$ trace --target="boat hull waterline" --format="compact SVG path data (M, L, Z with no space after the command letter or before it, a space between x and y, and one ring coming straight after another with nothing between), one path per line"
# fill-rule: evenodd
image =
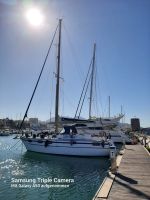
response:
M59 155L78 156L109 156L110 154L110 144L107 144L103 146L101 145L97 146L93 145L90 143L78 143L74 144L68 143L58 143L52 142L52 143L45 146L45 141L39 143L39 141L37 140L32 140L24 138L21 138L22 141L28 151L31 151L40 153L51 154Z

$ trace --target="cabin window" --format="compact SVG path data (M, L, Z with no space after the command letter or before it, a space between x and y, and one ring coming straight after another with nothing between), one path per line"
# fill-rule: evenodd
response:
M87 127L91 130L103 130L103 127Z
M88 125L84 124L75 124L75 127L86 127Z

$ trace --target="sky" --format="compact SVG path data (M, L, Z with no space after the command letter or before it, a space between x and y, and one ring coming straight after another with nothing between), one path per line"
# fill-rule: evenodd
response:
M60 102L59 111L60 115L74 117L77 106L93 52L93 44L96 43L96 74L95 95L92 102L93 106L92 115L105 117L108 116L108 96L110 96L110 110L111 116L118 115L121 111L121 104L125 115L125 122L130 123L130 119L134 117L140 118L141 126L146 127L150 126L150 32L150 0L51 0L0 0L0 118L8 117L15 119L20 119L23 117L43 63L54 32L58 23L59 18L63 18L62 26L61 65L60 94ZM28 117L37 117L42 120L47 120L50 116L54 116L56 59L57 45L58 41L56 37L49 56L36 93L28 113ZM38 8L44 16L44 22L38 27L33 26L26 20L25 15L28 10L34 7ZM87 94L81 115L83 117L88 117L88 113L89 95Z

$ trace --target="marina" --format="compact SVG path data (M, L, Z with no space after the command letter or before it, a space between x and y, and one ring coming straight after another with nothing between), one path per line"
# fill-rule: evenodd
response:
M150 200L150 106L149 102L150 96L149 90L150 82L149 76L150 72L150 42L149 38L150 0L119 1L115 0L76 0L0 0L0 136L0 200L108 200Z

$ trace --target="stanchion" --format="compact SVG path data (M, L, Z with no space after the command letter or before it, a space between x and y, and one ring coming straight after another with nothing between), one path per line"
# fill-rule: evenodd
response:
M112 173L116 173L117 169L116 156L116 148L114 147L110 147L110 155L111 165L111 169L110 169Z
M125 138L123 138L123 144L122 149L125 149Z
M146 136L143 137L144 141L144 147L146 147L146 138L147 140Z

